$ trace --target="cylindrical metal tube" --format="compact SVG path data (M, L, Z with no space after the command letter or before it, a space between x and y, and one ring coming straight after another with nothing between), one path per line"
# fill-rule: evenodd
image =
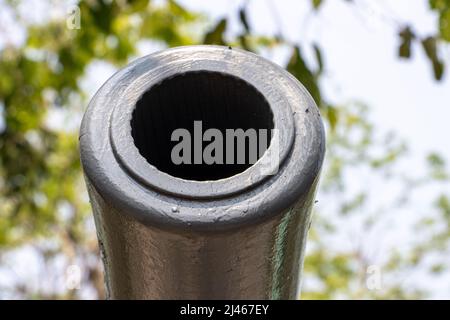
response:
M216 46L194 46L170 49L138 59L118 72L105 83L92 100L84 117L80 134L81 157L96 224L105 273L108 297L115 299L288 299L296 298L312 204L324 153L324 132L318 109L309 94L299 82L283 69L256 55L240 50ZM249 152L255 142L249 135L243 148L232 146L230 150L228 130L239 128L248 133L250 129L270 131L268 150L260 145L258 161L238 161L241 151ZM184 133L193 133L193 147L182 152L184 164L174 162L174 130L184 128ZM215 150L213 163L207 160L204 146L212 142L211 133L225 134L221 145L227 146L223 154ZM258 135L258 144L265 139Z

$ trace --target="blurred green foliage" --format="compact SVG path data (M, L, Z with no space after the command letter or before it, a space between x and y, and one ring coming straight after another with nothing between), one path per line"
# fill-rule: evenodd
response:
M415 41L420 41L422 47L432 66L435 79L437 80L441 80L443 76L445 67L443 59L438 49L438 41L450 42L450 0L429 0L430 8L435 11L436 11L439 16L439 25L437 34L432 35L420 36L416 35L411 26L407 25L403 26L399 33L401 39L401 43L399 49L399 56L403 58L411 58L412 46Z
M406 153L405 145L388 135L384 141L377 141L365 105L335 106L324 100L319 80L327 66L318 44L306 49L313 49L315 60L312 64L301 55L306 44L289 42L280 34L273 36L257 34L253 31L247 5L215 22L202 14L188 10L174 0L156 3L146 0L96 1L80 1L81 29L68 29L64 20L52 20L42 24L21 23L26 32L26 42L20 46L6 45L0 49L0 105L3 109L4 125L0 132L0 262L3 255L24 245L32 245L48 264L57 257L64 256L68 264L77 263L83 265L84 285L92 286L99 297L103 297L102 277L95 234L92 227L88 227L92 220L82 178L78 154L76 130L55 129L48 125L49 113L59 110L79 115L87 101L79 82L94 61L104 61L119 67L124 65L137 54L137 44L146 39L166 47L203 43L236 46L256 53L283 47L289 47L292 53L285 68L303 83L319 106L329 129L327 161L321 193L336 200L337 220L323 219L320 212L316 212L310 236L309 251L305 264L305 278L317 279L317 289L306 286L303 298L393 298L422 297L424 292L411 292L395 281L386 284L381 292L367 290L365 269L370 263L358 249L339 252L331 250L323 239L336 232L336 227L343 219L366 210L369 190L362 190L351 199L345 199L346 185L345 172L356 166L362 166L400 182L409 191L435 182L449 181L444 162L436 153L428 156L429 174L412 180L391 172ZM450 227L450 201L447 194L439 194L432 208L441 215L418 223L418 229L428 229L443 220L447 227L431 233L426 239L406 252L395 252L385 258L384 272L393 273L412 269L431 252L447 246ZM450 40L450 0L430 0L430 10L436 11L439 16L438 33L433 35L418 36L411 25L399 26L399 58L410 58L414 42L419 40L432 66L436 80L441 80L446 68L439 49L442 43ZM19 283L12 291L22 297L33 298L78 298L77 291L51 293L23 288ZM388 205L364 215L363 227L369 230L390 210ZM229 17L235 13L242 28L237 34L228 33ZM21 22L17 1L10 1L1 5L8 6ZM449 265L436 263L429 272L443 273ZM392 207L406 204L403 192L392 201ZM311 10L320 10L326 1L311 0Z

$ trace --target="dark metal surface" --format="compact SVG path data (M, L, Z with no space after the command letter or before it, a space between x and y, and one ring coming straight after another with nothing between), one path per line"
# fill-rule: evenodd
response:
M324 132L318 110L309 94L300 83L280 67L256 55L236 49L214 46L195 46L170 49L138 59L111 77L93 98L84 117L80 133L81 157L94 214L105 272L108 296L114 299L245 299L291 299L296 297L312 203L324 153ZM264 174L264 161L268 151L256 163L232 174L224 169L222 178L188 180L166 173L177 169L164 166L163 156L155 157L154 153L166 151L163 143L159 147L145 142L158 139L158 131L139 139L135 133L137 120L133 117L152 118L151 114L134 112L145 94L164 80L191 72L219 74L233 77L251 87L263 96L273 117L273 127L279 131L279 171L273 175ZM195 94L199 89L178 85L172 87L167 99L173 96L183 97L186 92ZM143 123L162 130L171 119L162 120ZM232 86L224 95L231 96L242 90ZM173 118L183 122L187 116L174 111ZM254 117L238 111L232 111L234 117ZM227 123L215 114L213 123ZM164 99L160 97L147 107L152 108ZM179 98L172 101L184 103L188 100ZM212 85L205 91L216 92ZM255 107L263 105L258 99ZM195 177L203 173L196 170ZM223 108L230 108L225 102Z

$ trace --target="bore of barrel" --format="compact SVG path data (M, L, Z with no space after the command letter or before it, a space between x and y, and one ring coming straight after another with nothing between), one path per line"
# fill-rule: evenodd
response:
M220 130L222 136L226 138L226 129L241 129L245 131L249 129L266 129L269 134L273 127L273 116L266 100L262 94L250 84L236 77L217 72L200 71L189 72L171 77L151 87L139 100L134 111L131 125L134 141L142 156L159 170L176 177L192 180L215 180L229 177L243 171L252 165L249 158L249 141L246 140L245 163L237 163L237 151L235 147L233 164L226 164L227 153L223 142L223 163L205 164L195 164L192 158L191 164L174 164L171 158L171 151L177 142L171 140L172 133L179 128L187 129L194 139L194 121L201 121L203 132L211 128ZM195 153L193 142L191 156Z

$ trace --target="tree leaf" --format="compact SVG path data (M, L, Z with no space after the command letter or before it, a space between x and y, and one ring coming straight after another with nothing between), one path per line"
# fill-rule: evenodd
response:
M219 21L211 31L207 32L204 38L204 43L207 44L212 44L225 45L224 34L225 31L227 26L227 20L228 19L224 18Z
M427 56L432 64L435 79L439 81L440 79L441 81L444 71L444 65L443 61L439 58L438 53L437 46L437 42L435 37L428 37L423 40L422 41L422 46Z
M338 120L338 111L335 107L329 106L328 106L326 110L326 116L330 125L331 132L332 131L334 131L336 127Z
M415 36L410 27L406 25L399 33L399 35L401 39L401 43L399 47L399 57L404 58L410 58L411 56L411 47L412 41L415 37Z
M450 1L446 0L430 0L429 3L430 4L430 8L438 12L439 16L439 26L440 38L444 40L445 41L450 42Z
M148 7L149 1L150 0L127 0L127 2L131 9L131 12L138 12L144 10Z
M316 10L320 8L319 7L323 4L323 0L312 0L312 4L314 9Z
M314 44L313 47L318 67L317 71L316 72L316 77L321 75L323 71L324 64L323 63L323 58L321 50L317 44Z
M439 22L440 24L440 30L441 38L446 41L449 42L450 42L450 3L447 8L441 13Z
M305 62L302 56L300 48L295 45L292 55L286 68L290 73L294 76L304 85L311 95L318 106L320 106L322 102L320 90L317 83L316 78L312 72L308 67Z
M239 19L242 25L243 26L246 33L250 33L250 27L248 21L246 12L246 8L244 7L242 7L239 11Z

